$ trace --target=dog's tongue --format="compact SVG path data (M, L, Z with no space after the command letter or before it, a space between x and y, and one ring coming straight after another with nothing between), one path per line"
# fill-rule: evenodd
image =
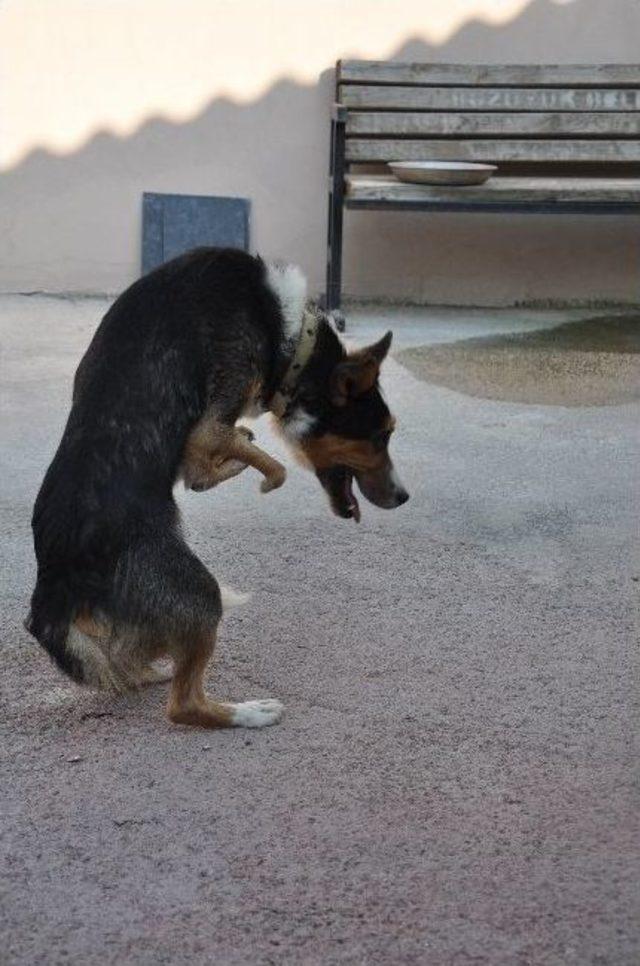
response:
M347 507L351 512L353 518L356 522L360 522L361 517L359 505L357 499L353 493L352 484L353 479L352 475L348 473L346 476L345 485L345 496Z

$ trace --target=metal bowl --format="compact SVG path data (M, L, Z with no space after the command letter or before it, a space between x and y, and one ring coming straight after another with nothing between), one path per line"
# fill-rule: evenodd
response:
M389 166L398 179L405 182L435 185L477 185L486 182L493 174L497 170L497 166L491 164L451 161L400 161L398 162L389 162Z

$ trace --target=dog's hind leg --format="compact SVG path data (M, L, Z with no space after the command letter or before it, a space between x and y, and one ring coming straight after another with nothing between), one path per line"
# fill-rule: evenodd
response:
M231 726L231 711L228 706L208 700L204 692L203 679L207 665L214 652L216 631L203 631L181 649L180 655L176 657L176 667L168 704L168 717L175 723L193 725L210 728Z
M278 701L251 701L240 704L216 703L205 694L203 682L206 669L215 647L217 627L222 616L225 597L215 579L186 545L178 531L150 529L131 545L116 574L113 597L121 622L138 628L138 669L161 657L171 659L174 667L167 710L169 718L175 723L210 728L239 726L260 727L276 723L281 717L282 707Z
M176 659L176 668L168 704L168 717L175 723L209 728L228 727L244 727L259 728L277 723L281 719L283 708L279 701L271 699L244 702L236 704L215 702L206 696L203 685L203 678L208 662L215 649L216 631L205 631L194 637Z
M174 679L174 671L173 667L151 664L142 668L136 677L136 685L139 687L144 687L162 683L166 683Z
M86 611L81 611L76 616L74 621L75 625L80 632L92 638L100 640L110 638L111 630L106 623L96 620L91 614Z
M172 667L155 663L151 657L146 659L141 655L142 663L138 664L136 653L143 639L141 635L129 628L129 642L136 641L136 647L126 654L125 666L119 669L123 676L122 686L133 689L160 683L165 683L173 679L174 672ZM97 619L85 610L76 614L74 625L75 629L87 638L97 642L102 642L107 648L111 638L114 645L117 639L104 616ZM152 653L157 649L153 647L149 648L147 643L145 650Z

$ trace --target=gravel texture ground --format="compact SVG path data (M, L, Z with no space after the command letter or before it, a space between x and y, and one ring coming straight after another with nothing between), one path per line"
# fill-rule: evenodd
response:
M494 966L631 966L639 961L637 768L632 746L638 678L632 607L638 591L638 490L640 405L560 407L478 399L418 380L394 359L386 365L385 387L400 422L393 453L413 500L390 514L363 504L362 524L333 519L313 477L292 466L286 487L265 497L252 470L210 494L179 494L190 542L216 575L254 595L250 604L225 620L209 691L225 699L280 697L288 709L281 725L261 731L206 732L170 726L164 717L165 685L117 700L80 691L59 676L21 628L34 575L29 523L32 501L66 418L72 372L107 302L9 297L0 300L3 364L1 665L2 712L0 960L8 966L47 964L222 964ZM378 333L393 314L400 347L557 324L558 316L373 309L354 313L350 332L358 341ZM282 446L259 421L257 438L279 455Z

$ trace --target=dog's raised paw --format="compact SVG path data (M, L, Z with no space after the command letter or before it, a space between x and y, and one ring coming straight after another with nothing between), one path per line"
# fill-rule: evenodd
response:
M261 483L260 488L262 493L267 493L282 486L286 479L286 470L282 466L280 471L264 478Z
M278 723L282 717L284 708L281 702L275 699L264 699L242 702L232 706L232 725L236 727L261 728Z

